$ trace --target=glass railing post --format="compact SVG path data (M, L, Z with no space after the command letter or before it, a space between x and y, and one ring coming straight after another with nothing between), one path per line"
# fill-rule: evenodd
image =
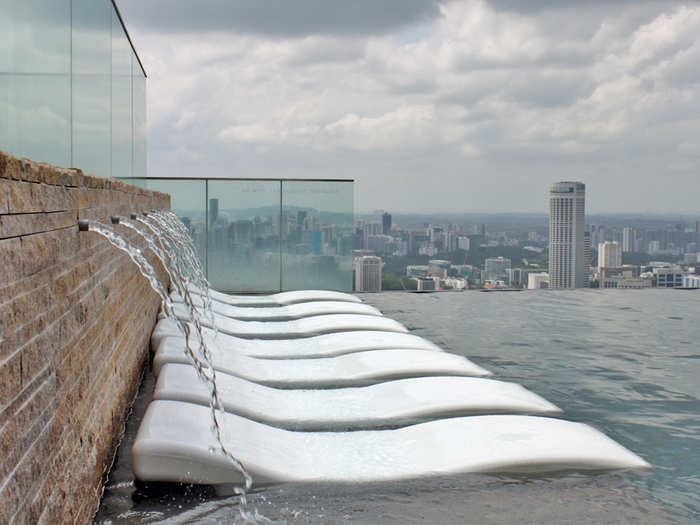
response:
M209 210L209 181L207 178L205 181L205 212L204 216L205 220L205 256L206 260L205 267L205 271L206 277L209 282L209 263L210 259L209 248L209 223L210 219Z
M283 234L282 225L283 203L283 187L284 181L280 179L279 212L279 259L280 263L279 282L279 290L280 292L284 290L283 285Z

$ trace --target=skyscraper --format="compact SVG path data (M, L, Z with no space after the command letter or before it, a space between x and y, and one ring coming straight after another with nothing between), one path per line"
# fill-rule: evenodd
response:
M623 231L622 251L626 253L635 251L634 250L635 232L633 228L629 227L625 227Z
M591 268L593 264L592 260L591 245L591 232L589 228L585 228L584 231L584 287L590 287L591 277Z
M218 219L219 215L219 198L210 198L209 201L209 223L212 227L215 225Z
M382 233L387 236L390 232L392 227L392 218L391 214L385 212L382 216Z
M579 288L585 286L585 261L584 242L585 220L585 184L578 182L557 182L550 185L549 195L550 213L549 270L551 288Z
M502 257L494 258L486 258L484 266L485 274L485 279L492 280L506 280L508 271L511 269L511 259Z

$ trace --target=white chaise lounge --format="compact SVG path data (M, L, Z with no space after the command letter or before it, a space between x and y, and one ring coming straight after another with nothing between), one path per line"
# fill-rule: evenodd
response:
M366 385L393 379L426 376L460 376L477 377L490 376L490 372L478 366L462 356L429 350L411 349L392 349L367 351L320 359L285 359L273 360L253 358L235 353L210 349L215 370L240 377L256 383L278 388L334 388ZM168 363L191 364L190 358L185 354L184 337L162 339L155 352L153 363L154 373L159 374L162 366Z
M304 338L284 339L258 339L240 338L220 331L214 340L213 330L205 327L204 332L206 340L209 344L223 351L230 351L253 357L279 359L327 357L362 351L397 348L442 351L438 346L426 339L413 334L370 330L331 333ZM152 348L157 348L163 337L181 337L182 333L176 322L170 319L160 319L156 325L151 337Z
M235 306L217 301L212 301L212 308L214 312L223 316L246 321L286 321L321 315L336 314L355 314L381 316L381 312L372 306L362 303L342 301L332 301L328 300L293 304L286 306L252 307ZM201 307L205 304L200 295L192 295L192 301L195 306ZM174 292L170 297L174 302L183 303L183 298Z
M218 395L225 411L257 421L283 428L309 431L330 430L362 430L405 426L433 419L482 414L559 414L561 410L541 397L518 384L473 377L422 377L390 381L365 387L322 390L282 390L268 387L221 372L216 375ZM154 399L180 401L209 406L210 392L191 365L170 363L161 367L154 393Z
M300 337L308 337L328 333L361 330L373 330L395 332L409 332L404 326L395 320L381 316L371 315L343 314L321 315L286 321L245 321L234 319L214 313L214 320L219 331L244 338L279 339L288 339ZM181 302L174 305L174 313L180 320L191 321L192 318L188 309ZM209 326L210 320L202 318L202 325Z
M397 429L347 432L300 432L280 429L231 414L222 413L222 438L227 449L245 465L257 485L294 481L315 482L359 482L386 481L465 472L544 472L568 470L592 470L649 467L645 461L590 426L551 418L516 415L493 415L442 419ZM241 475L223 455L211 452L218 446L212 433L209 407L175 401L156 400L151 403L140 426L132 451L134 474L142 481L164 481L219 485L242 482Z
M259 307L280 306L317 301L339 301L361 303L359 298L351 294L340 292L324 290L311 290L289 291L266 295L236 295L223 293L210 288L209 293L211 298L216 301L236 306ZM192 285L188 288L191 293L202 294L203 291Z

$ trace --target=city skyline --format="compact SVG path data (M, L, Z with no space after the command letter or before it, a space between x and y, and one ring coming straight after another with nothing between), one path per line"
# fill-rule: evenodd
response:
M563 177L585 182L590 191L589 213L696 213L699 192L700 137L700 81L696 67L700 53L700 5L675 2L512 3L499 1L394 1L345 4L302 1L292 3L208 0L198 3L124 0L118 3L149 74L149 173L154 176L199 175L204 168L209 176L356 178L356 208L363 212L390 205L393 212L420 211L537 212L547 209L540 188Z
M518 291L523 289L610 288L626 289L661 288L697 288L699 283L696 271L700 258L700 221L663 222L648 216L642 221L629 220L591 223L586 214L586 185L579 181L560 181L549 184L549 224L547 230L538 222L513 220L518 214L509 214L510 222L501 218L494 232L479 214L471 214L471 223L433 220L415 224L420 215L400 215L395 224L392 213L377 209L369 220L356 219L353 246L357 291L366 290L362 260L370 260L390 269L386 272L382 269L382 286L389 290L422 291L464 290L474 288L490 291ZM404 221L411 217L411 227Z

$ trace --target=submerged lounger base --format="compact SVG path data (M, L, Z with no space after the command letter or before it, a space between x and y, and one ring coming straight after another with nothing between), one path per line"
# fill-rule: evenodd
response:
M559 408L518 384L472 377L423 377L390 381L366 387L325 390L283 390L271 388L220 372L216 377L219 397L225 411L278 427L306 431L393 428L440 418L480 414L555 414L561 412ZM196 374L194 367L182 364L166 364L160 371L153 399L181 401L208 407L210 399L209 391Z
M221 413L223 424L223 441L228 450L244 464L258 485L293 481L308 482L355 482L388 481L467 472L518 472L533 473L569 470L593 470L649 467L645 461L593 428L583 424L548 418L511 415L474 416L433 421L399 429L349 432L296 432L272 427L234 415ZM215 453L216 442L210 430L209 408L175 401L153 401L146 412L133 447L133 468L137 478L143 481L163 481L206 484L242 483L241 476L225 456Z

